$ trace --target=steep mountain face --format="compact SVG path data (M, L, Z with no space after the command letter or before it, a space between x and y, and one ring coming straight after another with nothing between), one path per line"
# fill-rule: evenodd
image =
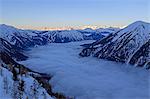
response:
M148 69L150 69L150 38L146 43L142 45L142 47L138 50L137 51L129 61L130 64L137 64L139 66L144 66Z
M118 31L118 32L111 34L108 36L91 44L86 48L79 54L82 56L87 56L92 55L96 57L110 60L118 62L124 62L132 64L139 66L144 66L148 68L150 67L149 63L150 61L150 23L146 23L141 21L138 21L132 24L131 24L125 28Z
M0 52L5 52L6 53L17 60L18 61L26 60L28 57L23 54L23 49L14 45L11 44L7 41L1 38L0 39Z
M25 49L23 48L31 47L37 45L41 45L46 44L46 39L42 37L39 35L40 31L39 31L23 30L15 28L11 26L8 26L3 24L1 25L0 26L0 38L3 38L4 39L13 45L14 45L16 46Z
M49 43L54 43L52 42L57 43L65 43L73 41L79 41L84 40L83 35L83 34L75 30L64 30L60 31L48 31L41 34L43 37L47 38Z

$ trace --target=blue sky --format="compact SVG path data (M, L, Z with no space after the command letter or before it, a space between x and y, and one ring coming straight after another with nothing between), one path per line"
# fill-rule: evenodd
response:
M106 26L123 26L138 20L149 21L150 14L148 13L150 9L150 4L149 0L0 0L0 23L2 23L17 26L21 26L42 27L57 27L72 26L70 27L79 26L89 25Z

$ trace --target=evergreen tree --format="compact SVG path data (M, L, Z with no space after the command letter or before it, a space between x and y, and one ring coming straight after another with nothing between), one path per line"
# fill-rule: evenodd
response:
M4 90L7 95L8 93L9 88L8 85L8 80L6 76L3 78Z

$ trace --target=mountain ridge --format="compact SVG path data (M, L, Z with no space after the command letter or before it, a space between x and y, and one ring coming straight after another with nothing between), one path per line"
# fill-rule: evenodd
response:
M89 40L93 40L100 39L104 37L104 35L100 34L103 32L98 32L94 30L91 30L90 32L82 30L63 30L49 31L45 31L29 30L25 30L19 29L9 25L1 24L0 25L0 38L2 38L6 40L13 45L15 45L19 47L24 48L32 47L38 45L44 45L48 43L65 43L74 41ZM106 30L104 31L108 31L107 34L111 33L117 30L115 29L113 30ZM103 28L102 30L104 30Z
M91 55L94 55L96 57L110 60L118 62L121 62L132 63L130 60L132 59L132 62L134 58L131 56L135 56L134 53L138 54L139 53L135 53L146 43L149 42L150 36L150 23L147 23L142 21L138 21L131 24L123 29L122 29L115 33L111 34L108 36L91 44L89 48L84 48L80 54L82 56L88 56L92 54L90 53L95 53ZM134 61L134 65L141 66L140 63L136 63L141 60L140 59L141 56L139 58L135 63ZM149 59L145 55L144 53L145 60L149 61ZM149 44L150 43L146 44L148 47L149 48ZM149 54L149 49L148 50L147 48L147 50ZM142 62L144 62L143 64L145 64L145 61ZM90 48L90 52L89 50ZM143 66L145 65L141 65ZM94 49L96 50L93 50Z

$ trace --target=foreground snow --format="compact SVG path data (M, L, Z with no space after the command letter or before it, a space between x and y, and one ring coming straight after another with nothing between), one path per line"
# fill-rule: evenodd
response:
M29 75L19 76L20 81L15 81L13 80L13 76L12 72L9 71L5 68L1 67L1 64L0 65L0 99L55 99L51 97L46 91L43 87L41 87L37 81L30 76ZM21 83L22 81L22 85ZM0 62L1 63L1 60Z
M51 84L54 92L58 92L62 93L67 96L74 96L75 98L82 99L134 99L146 99L150 98L149 95L149 80L150 78L149 71L145 70L141 68L136 68L134 67L108 61L101 60L94 58L83 58L79 57L78 53L81 51L81 44L92 42L93 41L82 41L80 42L74 42L61 44L57 43L53 43L46 46L42 46L40 47L34 48L29 52L30 58L26 61L20 62L23 64L34 70L41 72L46 73L53 75L52 79L50 81Z

